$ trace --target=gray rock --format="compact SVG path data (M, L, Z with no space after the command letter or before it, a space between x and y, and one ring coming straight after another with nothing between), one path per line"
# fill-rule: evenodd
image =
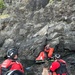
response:
M8 5L6 9L5 9L3 13L6 14L10 14L10 17L4 19L0 19L0 52L0 57L3 57L6 53L6 52L9 48L14 47L18 48L19 50L20 59L23 60L22 62L27 59L29 60L33 60L37 57L40 52L40 51L44 50L45 45L47 44L51 44L51 46L55 48L55 53L59 53L63 56L61 57L69 58L67 57L71 55L71 51L74 55L75 49L75 16L75 12L74 14L75 8L74 10L75 4L75 0L54 0L51 5L51 3L48 4L48 1L50 0L25 0L28 2L26 3L22 3L22 0L20 3L20 0L15 0L17 1L12 0L12 4L7 3ZM35 75L40 75L42 70L42 65L38 66L38 64L36 70L34 65L32 68L34 72ZM72 60L70 59L69 59L70 61ZM25 65L24 62L23 64ZM70 65L71 67L71 64ZM73 66L72 67L73 69Z

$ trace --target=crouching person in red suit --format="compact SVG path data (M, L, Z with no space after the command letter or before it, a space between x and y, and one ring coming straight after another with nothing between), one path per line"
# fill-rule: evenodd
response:
M40 60L51 59L54 51L54 47L53 49L49 44L47 44L42 52L41 51L39 55L36 59L36 61Z
M67 67L66 66L66 62L62 59L60 59L60 55L59 54L55 54L55 61L53 62L52 63L49 69L50 71L50 75L68 75Z
M11 72L10 75L16 75L14 74L19 75L23 75L24 74L24 70L22 64L21 63L17 61L18 55L18 50L14 48L10 49L7 51L7 57L8 57L1 65L1 75L4 75L7 71ZM8 75L10 74L5 74Z

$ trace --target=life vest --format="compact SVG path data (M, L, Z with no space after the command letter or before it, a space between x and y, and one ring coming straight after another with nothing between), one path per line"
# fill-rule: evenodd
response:
M45 47L44 51L47 53L47 57L50 58L52 57L54 50L54 48L49 48L48 51Z
M66 63L61 61L56 61L60 63L60 67L55 71L57 75L67 75L67 72Z
M10 59L8 59L4 61L1 65L1 67L7 68L14 63L16 62Z
M10 70L11 66L16 62L14 61L13 61L10 59L6 59L1 65L1 73L2 75L9 70Z
M37 60L44 60L46 57L46 55L44 51L42 51L43 52L40 52L39 56L35 59Z

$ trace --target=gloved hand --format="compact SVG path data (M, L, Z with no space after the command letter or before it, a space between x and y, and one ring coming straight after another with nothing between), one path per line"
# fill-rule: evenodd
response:
M52 59L48 57L47 60L51 60Z
M53 61L54 61L54 57L50 57L52 58L48 58L48 60Z

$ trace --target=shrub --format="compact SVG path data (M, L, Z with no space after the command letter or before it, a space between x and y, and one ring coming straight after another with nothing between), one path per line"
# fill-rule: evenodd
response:
M4 1L2 0L0 0L0 9L2 9L6 6L4 6Z
M49 0L49 4L50 2L51 4L55 1L53 0Z

